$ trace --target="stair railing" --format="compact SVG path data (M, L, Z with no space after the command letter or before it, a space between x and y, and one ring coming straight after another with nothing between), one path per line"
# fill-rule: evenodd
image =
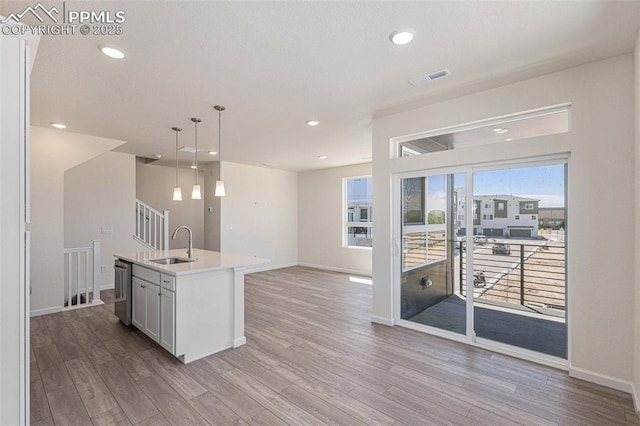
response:
M92 240L92 246L88 247L70 248L64 249L65 272L65 301L63 310L74 309L80 307L101 304L103 303L100 297L100 288L101 240Z
M136 230L135 239L144 245L151 249L158 250L163 250L168 249L169 233L169 211L160 211L141 201L136 198Z

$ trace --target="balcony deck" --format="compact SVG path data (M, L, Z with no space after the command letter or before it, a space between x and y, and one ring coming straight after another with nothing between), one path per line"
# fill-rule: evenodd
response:
M491 304L476 302L475 313L475 326L476 336L566 359L567 354L566 335L566 324L563 319L556 318L539 315L529 315L517 308L502 307ZM464 334L466 322L465 309L465 300L456 294L454 294L441 302L412 317L410 321Z

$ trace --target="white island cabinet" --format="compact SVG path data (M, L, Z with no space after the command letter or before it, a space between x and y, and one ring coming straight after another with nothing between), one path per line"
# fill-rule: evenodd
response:
M185 250L149 251L114 255L119 259L132 263L132 324L185 364L228 348L240 346L246 342L244 334L244 272L246 268L268 263L265 259L194 249L192 256L195 261L173 264L160 264L155 260L175 257L185 259Z

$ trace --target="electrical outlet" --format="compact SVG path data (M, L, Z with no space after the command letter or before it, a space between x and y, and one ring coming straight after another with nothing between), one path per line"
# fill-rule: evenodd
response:
M101 266L101 271L102 273L106 273L108 271L108 267L104 265Z

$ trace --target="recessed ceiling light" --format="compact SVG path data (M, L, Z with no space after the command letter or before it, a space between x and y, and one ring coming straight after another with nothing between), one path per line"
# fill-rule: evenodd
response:
M510 138L506 138L505 141L508 141L506 142L511 141L514 139Z
M193 164L189 167L192 169L196 169L196 165L194 164Z
M319 158L317 159L323 160L327 159L327 156L325 155L321 155L317 157Z
M51 126L58 129L65 129L67 126L61 123L51 123Z
M310 126L315 126L319 125L319 121L315 120L310 120L305 123Z
M209 151L207 152L211 155L216 155L219 153L215 151Z
M103 54L112 58L119 59L120 59L124 58L125 54L126 53L122 50L113 46L104 45L100 45L99 47Z
M397 45L403 45L407 44L412 41L415 35L415 31L411 29L406 29L402 30L395 31L390 34L389 38L391 42Z
M491 130L497 134L504 134L508 132L509 130L505 128L495 128Z

